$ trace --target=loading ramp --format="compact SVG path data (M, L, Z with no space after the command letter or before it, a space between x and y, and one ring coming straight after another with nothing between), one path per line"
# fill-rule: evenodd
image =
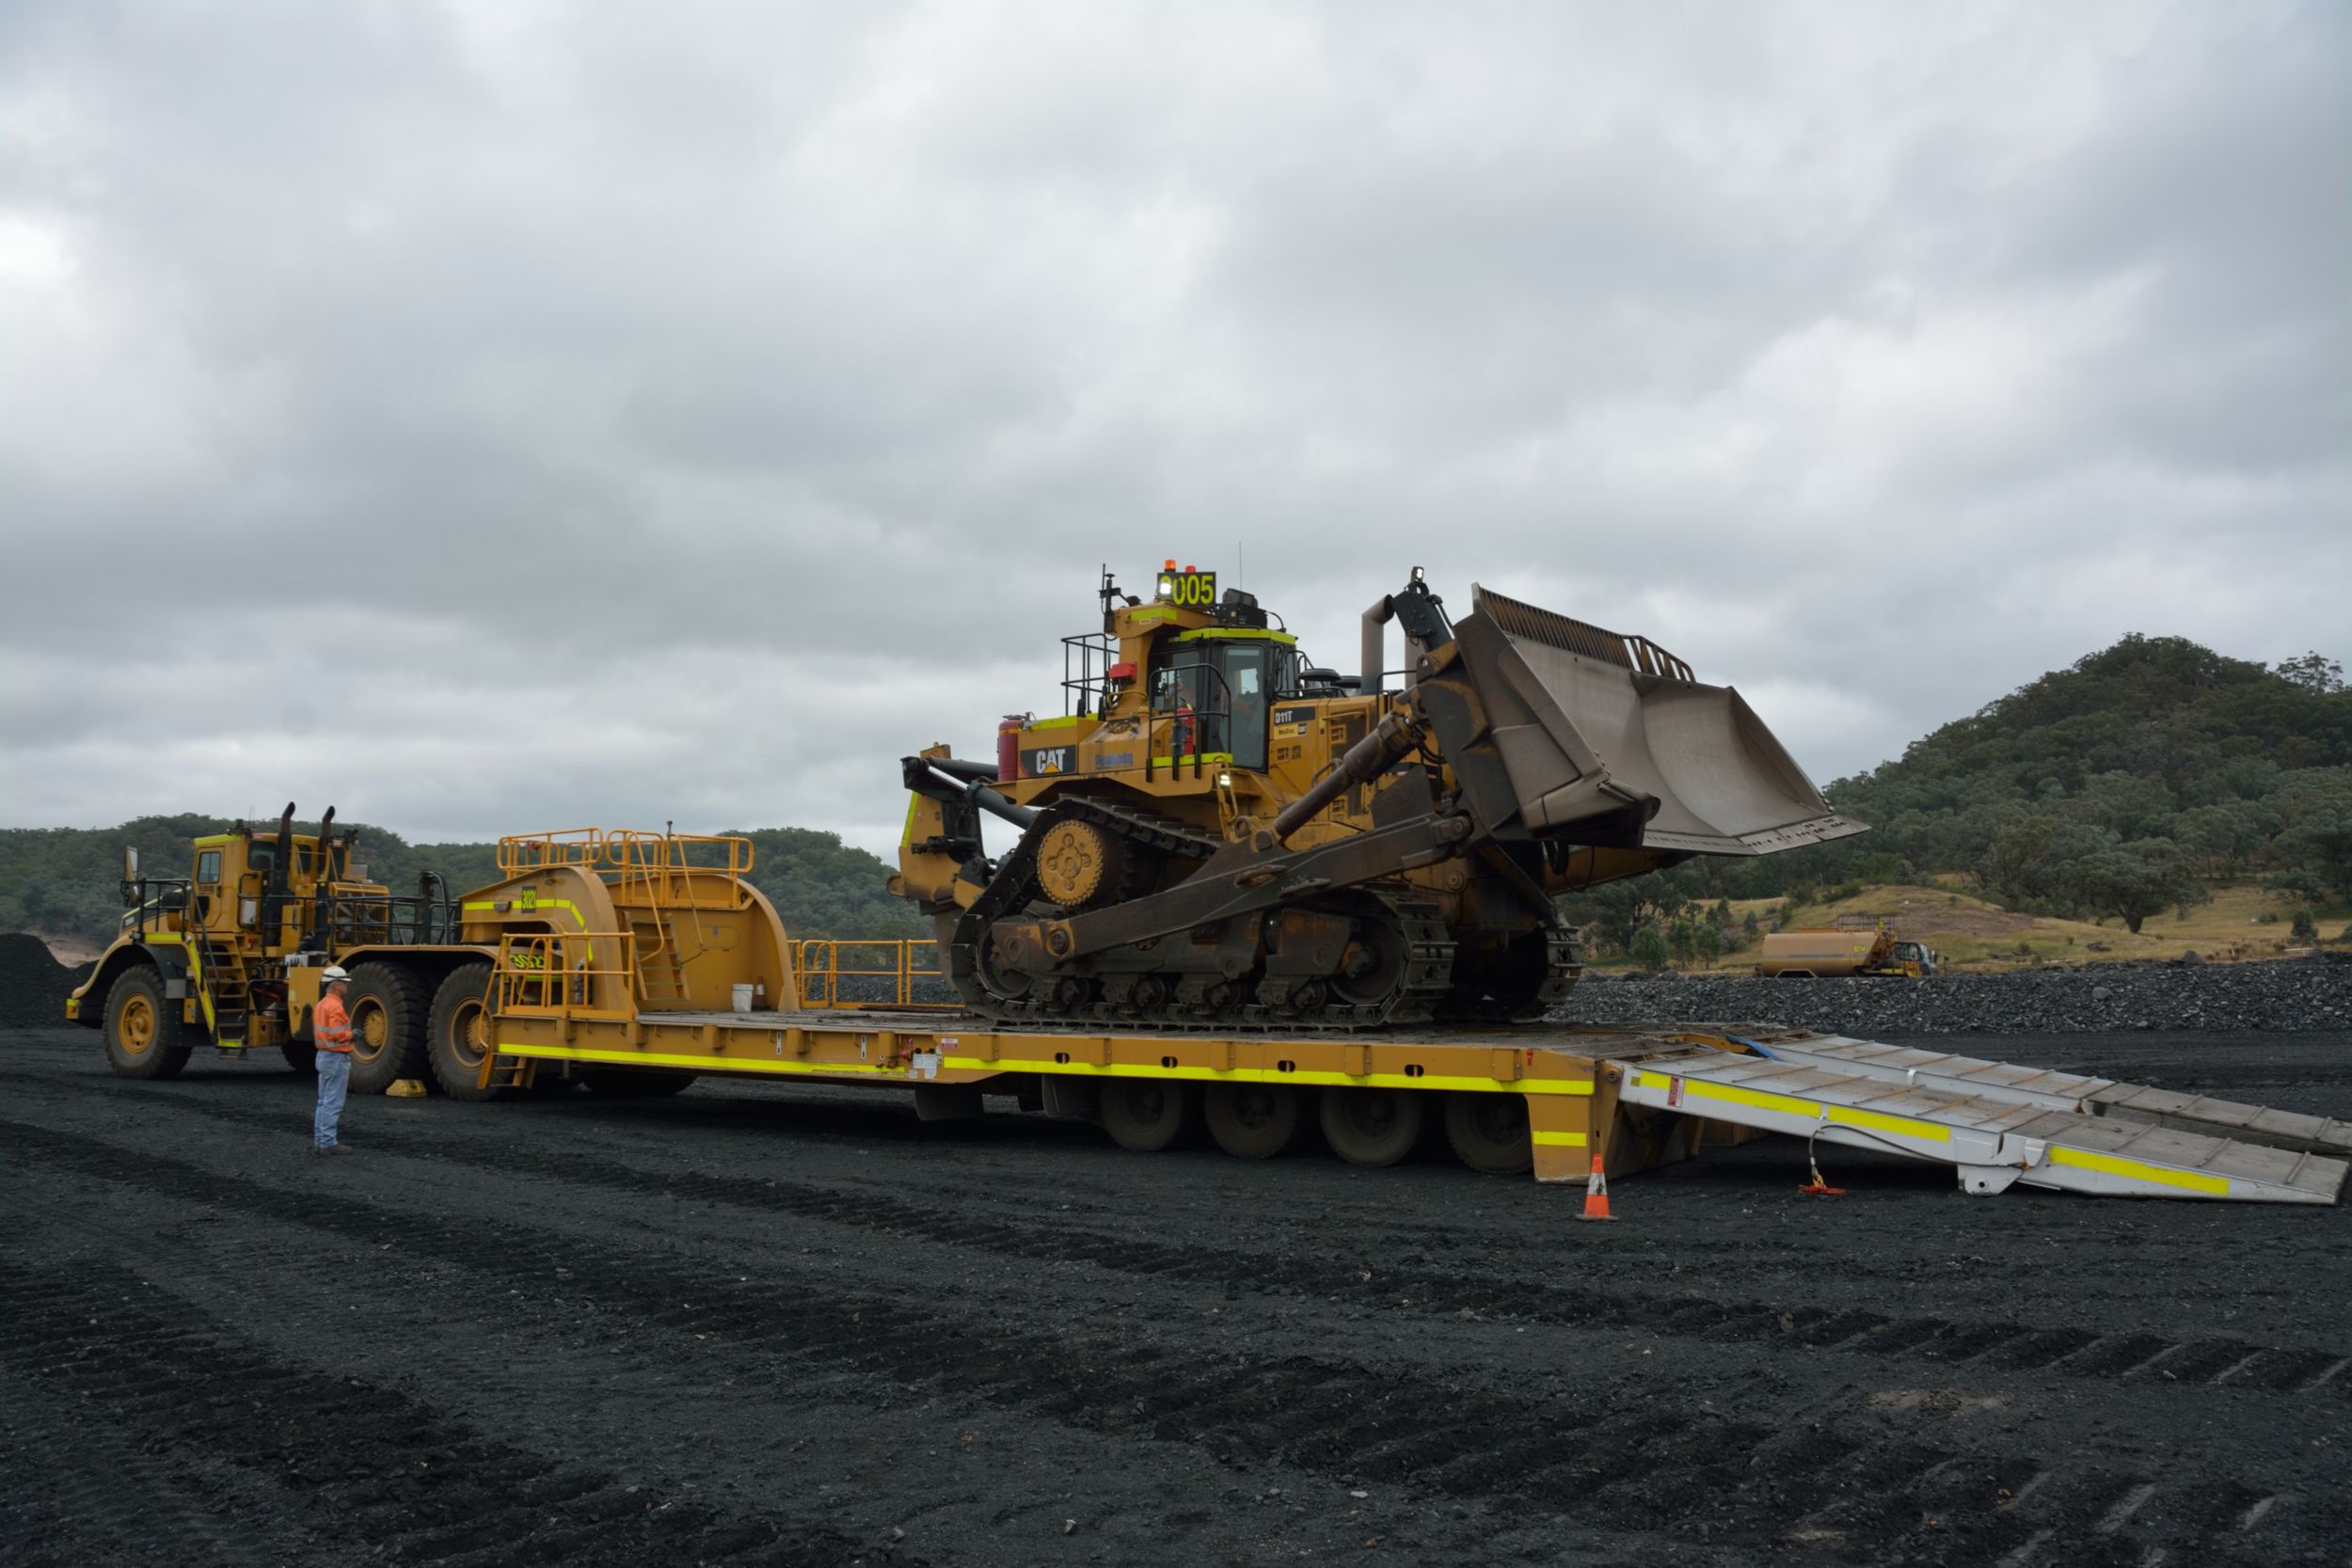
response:
M2339 1120L2198 1097L2137 1085L1867 1041L1749 1025L1677 1025L1652 1037L1683 1047L1613 1059L1619 1102L1844 1146L1877 1148L1954 1166L1965 1192L1989 1195L2020 1185L2101 1196L2185 1197L2328 1205L2339 1201L2352 1152L2352 1126Z

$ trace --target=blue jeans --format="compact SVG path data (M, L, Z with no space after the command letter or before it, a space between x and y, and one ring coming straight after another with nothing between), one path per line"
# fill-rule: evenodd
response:
M318 1093L314 1122L315 1145L320 1149L334 1148L338 1141L338 1123L345 1101L351 1067L351 1053L321 1049L316 1053Z

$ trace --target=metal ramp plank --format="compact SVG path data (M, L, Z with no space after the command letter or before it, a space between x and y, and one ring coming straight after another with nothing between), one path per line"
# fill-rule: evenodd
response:
M2052 1084L2106 1085L2107 1081L2019 1069L1985 1073L2007 1065L1837 1039L1830 1051L1812 1038L1794 1050L1777 1039L1767 1055L1694 1046L1616 1060L1620 1101L1836 1144L1874 1148L1955 1166L1964 1191L1989 1195L2017 1184L2091 1194L2326 1204L2338 1200L2350 1166L2316 1153L2214 1135L2176 1120L2098 1114Z
M2312 1152L2352 1155L2352 1123L2102 1078L1833 1036L1770 1040L1762 1048L1780 1060L1953 1088L1967 1093L2020 1097L2058 1109L2081 1109L2094 1116L2157 1123Z

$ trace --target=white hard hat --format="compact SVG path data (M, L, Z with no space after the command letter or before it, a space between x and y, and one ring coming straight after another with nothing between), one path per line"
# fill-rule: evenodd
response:
M322 984L331 984L349 980L350 976L346 971L340 966L330 965L323 971Z

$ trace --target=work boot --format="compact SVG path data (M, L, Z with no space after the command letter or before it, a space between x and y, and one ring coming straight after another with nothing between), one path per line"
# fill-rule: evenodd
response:
M345 1156L353 1154L355 1150L351 1147L338 1144L314 1150L319 1156Z

